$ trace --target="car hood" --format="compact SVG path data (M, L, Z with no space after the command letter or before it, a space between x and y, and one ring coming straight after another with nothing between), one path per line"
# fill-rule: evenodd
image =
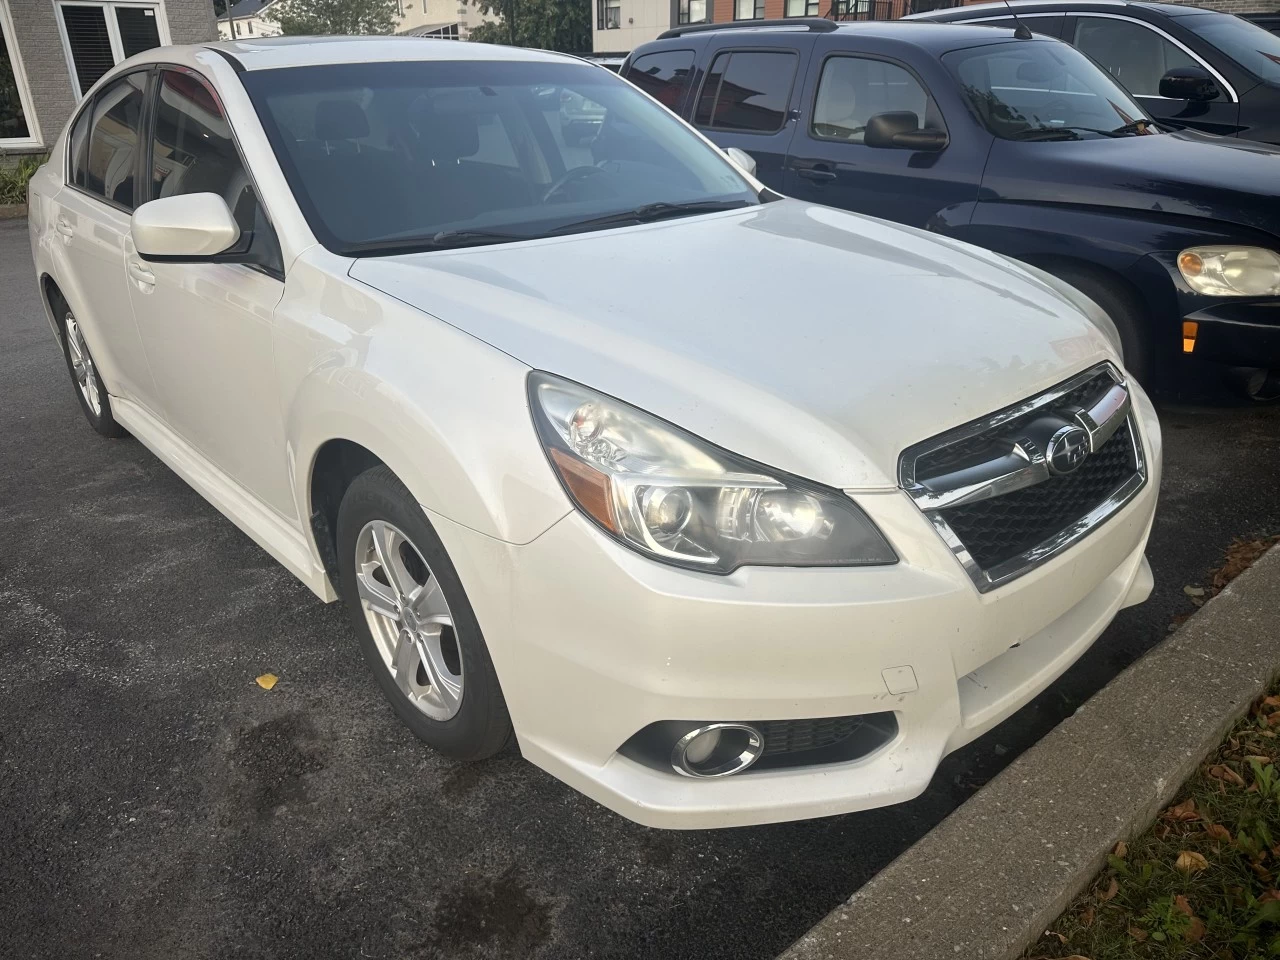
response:
M1029 396L1115 354L1101 332L1063 294L996 254L909 228L798 201L784 200L740 210L550 239L355 261L349 275L479 338L531 366L577 381L672 421L712 442L769 466L844 489L896 486L896 463L902 448Z
M1146 210L1162 214L1179 214L1232 223L1280 235L1280 149L1266 144L1181 130L1172 134L1059 142L1021 143L999 139L993 146L983 180L984 193L998 200L1061 203Z

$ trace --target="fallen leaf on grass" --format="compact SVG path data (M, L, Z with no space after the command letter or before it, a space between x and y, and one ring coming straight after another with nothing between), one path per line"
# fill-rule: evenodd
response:
M1173 902L1175 909L1182 913L1188 917L1193 917L1194 913L1185 895L1180 894L1175 896Z
M1056 931L1047 930L1046 935L1056 938L1061 944L1065 944L1069 940L1067 936Z
M1239 786L1245 786L1245 781L1243 777L1229 766L1224 764L1215 764L1210 766L1207 772L1209 776Z
M1084 908L1079 915L1078 922L1085 928L1091 927L1095 919L1095 910L1093 906L1089 905Z
M1136 926L1131 925L1128 929L1129 935L1134 939L1140 942L1147 940L1148 932Z
M1269 757L1258 755L1246 755L1243 759L1245 763L1256 762L1264 766L1273 763L1273 759Z
M1280 890L1272 889L1268 889L1261 894L1257 899L1258 903L1264 903L1272 901L1280 901Z
M1194 851L1183 850L1179 852L1175 862L1175 868L1184 873L1194 873L1208 868L1208 862L1203 855Z
M1272 875L1261 863L1251 862L1249 865L1255 874L1261 881L1269 883L1272 879Z
M1204 827L1204 832L1212 839L1230 844L1232 841L1232 836L1229 830L1221 824L1209 823Z
M1160 816L1164 819L1174 821L1193 821L1199 819L1195 806L1195 802L1193 798L1188 799L1165 810Z
M1117 842L1113 850L1113 855L1122 859L1127 856L1128 849L1126 841L1121 840Z
M1184 932L1184 936L1188 941L1197 942L1202 939L1206 931L1206 927L1203 921L1198 917L1192 916L1189 928Z
M1097 893L1098 900L1108 901L1114 898L1118 892L1118 883L1116 878L1112 877L1106 889Z
M1280 707L1280 696L1275 695L1271 695L1264 698L1261 702L1261 706L1276 708Z
M266 673L256 678L257 684L265 690L271 690L277 683L279 679L277 676L271 673Z

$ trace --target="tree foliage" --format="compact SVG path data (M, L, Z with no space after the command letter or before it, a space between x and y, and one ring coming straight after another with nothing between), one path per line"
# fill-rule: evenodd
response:
M591 0L472 0L473 4L481 13L498 17L496 22L480 24L470 30L470 40L576 53L588 52L592 49Z
M354 35L387 34L392 32L398 16L397 0L279 0L264 11L263 17L278 23L284 35Z

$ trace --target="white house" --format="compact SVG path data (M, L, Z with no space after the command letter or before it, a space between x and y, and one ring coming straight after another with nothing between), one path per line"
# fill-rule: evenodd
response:
M268 10L277 0L238 0L218 21L219 36L223 39L245 39L249 38L280 35L281 31L279 25L267 18Z

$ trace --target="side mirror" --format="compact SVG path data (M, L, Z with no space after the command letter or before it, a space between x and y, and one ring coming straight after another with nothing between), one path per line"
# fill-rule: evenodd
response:
M737 166L751 176L755 177L757 170L757 165L755 160L748 152L736 147L729 147L725 151L728 158Z
M142 259L159 262L207 262L227 253L241 238L241 231L222 196L211 193L197 193L156 199L135 209L131 219L131 230L135 246Z
M1202 102L1217 99L1220 95L1219 87L1207 70L1199 66L1189 65L1170 69L1161 79L1159 85L1159 95L1164 98Z
M928 128L920 129L918 116L912 111L892 111L874 115L868 120L864 134L864 144L870 147L932 152L942 151L948 144L949 138L945 131Z

